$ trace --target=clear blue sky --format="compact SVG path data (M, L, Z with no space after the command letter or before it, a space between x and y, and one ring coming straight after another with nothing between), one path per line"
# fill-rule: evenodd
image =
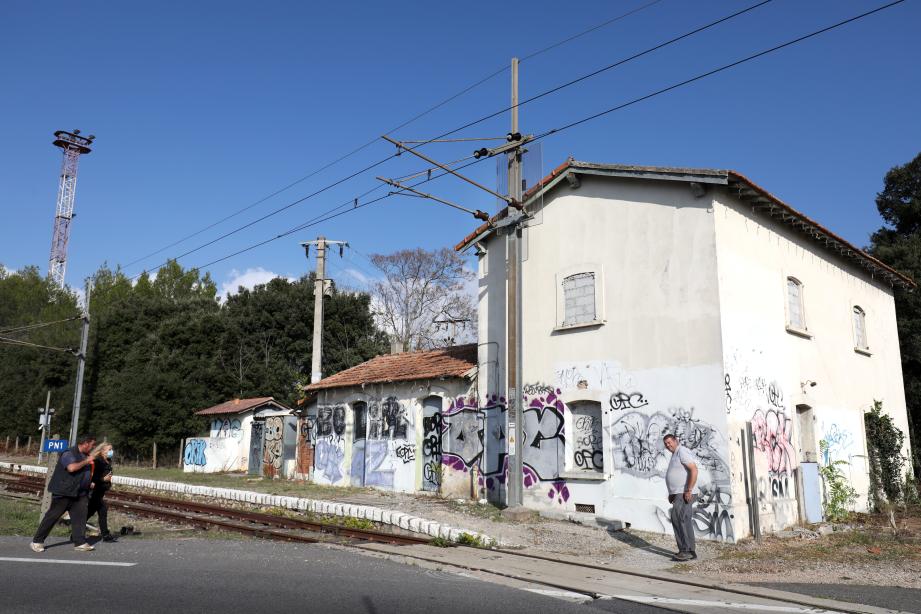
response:
M257 3L224 1L142 3L11 1L4 6L4 33L0 41L0 117L4 118L4 146L0 154L0 263L11 269L34 263L46 271L61 155L51 144L54 130L77 128L97 136L95 151L81 160L67 271L68 284L78 285L104 262L125 265L254 202L390 129L520 57L637 7L649 0L563 4L556 2ZM921 72L917 36L921 13L918 0L911 1L796 46L544 140L541 148L544 173L568 157L597 162L737 169L806 214L860 246L881 223L873 203L886 171L921 152ZM776 0L746 15L520 109L523 132L542 132L877 6L873 2ZM311 267L297 243L320 235L350 241L359 251L331 263L334 278L361 287L346 271L371 268L359 254L453 245L479 222L441 205L404 197L390 198L207 268L220 287L251 268L284 276L298 276ZM527 97L728 14L750 3L661 1L641 12L521 63L521 94ZM184 266L199 266L295 226L376 186L375 174L397 177L425 167L424 163L405 155L180 260ZM304 196L393 152L383 141L191 240L125 269L131 276ZM509 87L507 71L395 134L404 139L429 138L508 105ZM491 197L446 178L427 184L424 189L474 208L496 210ZM455 135L476 137L505 135L507 113ZM473 145L429 145L424 151L445 161L470 155ZM493 160L467 169L472 176L495 186L497 169Z

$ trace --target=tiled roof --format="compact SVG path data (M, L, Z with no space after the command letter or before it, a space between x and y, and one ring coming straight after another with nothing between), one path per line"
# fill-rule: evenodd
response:
M231 414L241 413L267 404L271 404L282 410L289 409L284 405L274 400L274 397L256 397L258 398L240 399L233 399L215 406L194 412L198 415Z
M860 249L795 209L739 173L731 170L636 166L613 164L601 164L577 161L570 158L533 186L523 196L522 201L525 206L556 186L568 175L593 175L624 178L657 179L719 184L727 186L733 194L752 205L754 211L788 225L798 232L804 234L824 248L867 270L871 275L883 277L891 285L909 289L917 287L914 280ZM506 207L463 239L454 249L460 251L495 231L497 222L508 216L510 209Z
M451 377L461 377L477 365L477 344L469 344L419 352L411 352L378 356L349 369L336 373L304 388L308 392L324 389L361 385L366 384Z

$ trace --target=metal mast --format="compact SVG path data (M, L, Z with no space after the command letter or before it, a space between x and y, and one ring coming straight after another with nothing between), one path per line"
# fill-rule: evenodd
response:
M73 217L74 200L79 156L92 152L90 147L95 137L91 135L87 137L80 136L80 129L72 132L58 131L53 134L56 138L53 144L63 150L63 160L58 192L51 248L49 260L48 275L58 287L64 287L67 250L70 231L70 224Z

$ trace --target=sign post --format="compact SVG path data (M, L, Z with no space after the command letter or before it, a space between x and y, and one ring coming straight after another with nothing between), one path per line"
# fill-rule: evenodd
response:
M48 458L47 471L45 479L45 486L41 502L41 511L40 518L44 518L44 516L50 506L51 500L51 494L48 487L55 468L59 460L61 452L66 451L68 441L60 439L58 434L55 434L52 439L45 440L44 445L44 451L48 452Z

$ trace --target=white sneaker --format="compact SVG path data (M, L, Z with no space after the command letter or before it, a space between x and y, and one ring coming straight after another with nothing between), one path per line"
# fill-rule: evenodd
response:
M45 552L45 548L42 543L38 543L34 542L30 544L30 546L31 550L37 553Z
M79 545L74 547L74 551L87 552L95 550L94 546L88 543L84 543L84 544Z

